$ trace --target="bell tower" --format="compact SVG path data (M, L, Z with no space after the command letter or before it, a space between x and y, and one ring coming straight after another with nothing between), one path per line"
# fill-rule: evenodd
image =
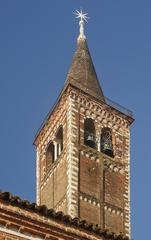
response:
M108 229L116 233L121 233L130 236L130 126L133 121L132 113L126 109L105 98L96 74L92 59L89 51L86 38L84 34L84 23L87 19L87 15L77 11L77 17L80 18L80 33L77 42L77 47L62 91L57 102L48 115L41 128L37 134L34 143L36 148L37 160L36 168L37 176L37 204L45 205L49 208L53 208L57 211L61 211L74 217L78 217L99 225L104 229Z

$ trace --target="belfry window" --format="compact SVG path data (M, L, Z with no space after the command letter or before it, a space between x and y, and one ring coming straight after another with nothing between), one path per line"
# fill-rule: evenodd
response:
M84 144L92 148L96 148L96 134L94 122L91 118L87 118L86 120L85 118L84 127Z
M111 157L114 157L113 150L112 134L112 130L110 128L106 127L102 129L101 136L101 145L100 143L101 149L100 149L101 151L102 152Z
M58 131L56 135L56 149L57 147L56 152L56 156L57 154L56 158L60 155L63 149L63 128L64 127L60 126Z
M53 142L50 142L47 149L46 154L46 171L48 171L53 163L54 161L54 146Z

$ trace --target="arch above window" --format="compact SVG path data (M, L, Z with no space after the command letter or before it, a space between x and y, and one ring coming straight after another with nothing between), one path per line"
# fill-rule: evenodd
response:
M95 127L93 119L89 118L87 118L86 120L85 118L84 127L84 144L92 148L96 148L96 134Z
M111 157L114 157L113 150L113 143L112 134L112 130L110 128L106 127L104 127L101 132L101 142L100 147L101 147L100 151Z

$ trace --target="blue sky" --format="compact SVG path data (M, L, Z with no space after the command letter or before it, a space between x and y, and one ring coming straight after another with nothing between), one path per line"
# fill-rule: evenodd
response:
M78 24L73 15L73 11L81 7L89 14L91 18L86 28L86 33L90 50L100 82L106 96L126 107L134 111L134 116L136 120L131 129L131 196L132 218L132 238L136 240L151 239L150 224L151 209L150 204L151 200L150 183L151 154L150 150L151 144L151 129L150 125L151 119L151 112L150 108L151 96L150 92L151 86L151 14L150 15L151 3L149 0L126 0L128 1L120 0L66 0L62 1L58 0L28 0L24 1L16 0L0 0L0 107L1 111L0 124L0 141L1 163L0 188L27 199L31 201L35 201L35 155L33 141L37 130L56 99L63 85L76 45L76 40L78 33Z

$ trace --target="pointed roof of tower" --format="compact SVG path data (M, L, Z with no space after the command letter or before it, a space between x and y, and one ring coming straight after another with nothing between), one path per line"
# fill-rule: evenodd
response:
M70 68L68 72L67 77L65 84L65 85L69 83L74 86L85 92L90 95L102 101L105 101L104 95L98 80L96 72L94 66L88 47L86 39L81 37L82 38L78 38L77 44L77 48L73 57L73 59Z
M79 18L79 25L80 29L79 30L79 35L77 41L77 49L73 57L72 63L69 70L65 84L65 87L69 83L90 95L95 97L100 100L105 101L104 95L98 80L96 73L90 53L87 45L85 33L84 35L84 25L87 21L89 18L87 13L83 13L82 9L81 11L76 10L74 13L76 16L76 18Z

